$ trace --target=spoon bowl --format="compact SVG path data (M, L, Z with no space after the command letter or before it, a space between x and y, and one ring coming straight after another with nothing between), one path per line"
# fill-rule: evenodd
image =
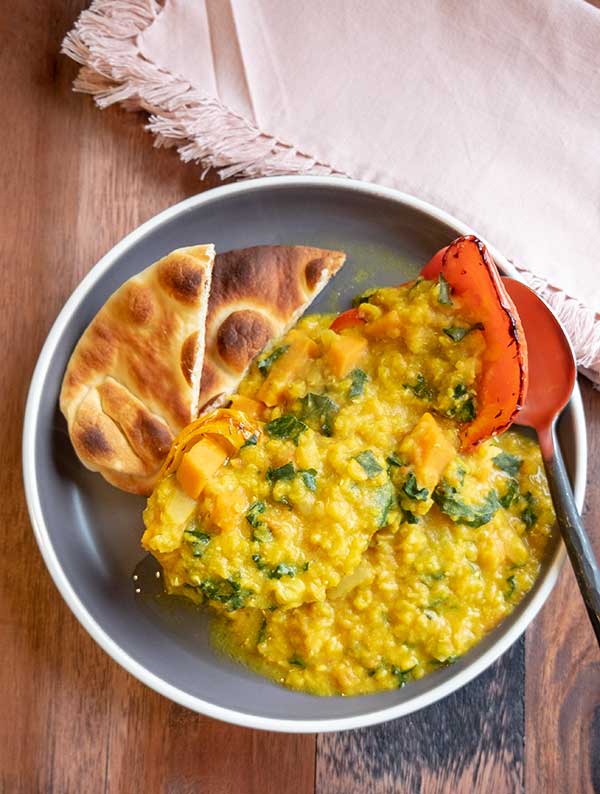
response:
M575 385L577 370L575 357L570 342L559 321L545 302L525 284L506 277L503 282L519 313L527 342L528 354L529 386L524 405L519 412L514 423L534 428L537 434L558 524L563 539L598 642L600 645L600 574L591 544L576 507L573 494L556 437L556 421L570 399Z

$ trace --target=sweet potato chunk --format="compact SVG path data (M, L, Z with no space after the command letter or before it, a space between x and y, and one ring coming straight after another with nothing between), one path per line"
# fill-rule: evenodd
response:
M231 397L231 406L232 408L245 414L249 419L261 419L263 414L264 407L265 407L263 403L245 396L236 394Z
M341 379L345 378L351 370L355 368L367 349L367 341L364 337L351 335L339 335L333 341L327 353L327 360L332 372L336 378Z
M286 391L290 382L301 373L308 359L316 357L318 350L316 343L300 331L292 331L288 336L290 343L289 349L274 362L267 377L258 391L256 397L270 407L279 403L281 397Z
M401 336L402 329L399 316L397 311L391 310L380 317L369 322L365 326L364 333L369 336L379 338L387 338L396 339Z
M459 238L437 253L422 270L423 278L434 279L443 276L450 286L452 293L460 297L463 303L482 324L486 347L483 359L483 367L477 388L478 402L476 418L463 427L461 435L463 448L468 449L490 436L501 432L508 428L524 403L527 390L527 348L524 333L518 313L502 282L496 267L482 242L473 236Z
M204 438L199 441L188 451L183 455L176 474L177 479L184 491L191 497L197 499L211 476L217 471L227 458L227 452L216 442L208 438Z
M438 483L443 471L454 458L457 451L450 436L444 432L438 423L430 413L426 412L421 417L413 429L403 440L400 447L400 454L412 465L416 479L420 487L425 488L431 493Z

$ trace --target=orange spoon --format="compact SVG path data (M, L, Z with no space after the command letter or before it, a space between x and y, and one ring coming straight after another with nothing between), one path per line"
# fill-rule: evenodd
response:
M600 574L590 542L576 507L555 432L557 418L570 399L576 380L576 360L569 341L559 322L549 307L527 286L516 280L504 278L503 282L518 310L523 326L527 343L529 363L529 386L525 404L517 415L516 423L534 428L538 437L558 524L566 547L597 639L600 644Z

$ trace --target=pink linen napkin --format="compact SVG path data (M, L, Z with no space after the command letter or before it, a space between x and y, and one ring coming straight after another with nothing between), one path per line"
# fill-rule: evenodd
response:
M83 65L74 88L94 95L100 108L118 102L130 109L146 111L158 146L177 146L182 159L217 168L223 177L299 173L337 173L396 187L438 205L471 225L513 259L524 279L550 302L568 329L582 370L600 384L600 35L600 11L581 0L526 0L402 3L391 0L340 0L293 2L265 0L96 0L64 41L62 50Z

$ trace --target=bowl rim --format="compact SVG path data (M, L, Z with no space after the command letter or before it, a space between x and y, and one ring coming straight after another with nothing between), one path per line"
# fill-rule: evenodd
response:
M298 187L327 188L360 193L393 201L421 212L455 229L458 235L475 234L484 241L495 261L507 275L522 280L514 267L496 248L458 219L429 203L396 189L341 177L323 176L278 176L259 178L220 186L188 198L158 213L124 237L99 260L77 286L62 308L50 330L39 355L28 392L23 426L22 459L24 487L30 519L39 549L56 587L81 625L112 659L143 683L169 699L198 713L244 727L291 733L312 733L344 730L368 726L407 715L440 700L466 684L480 674L503 654L521 635L540 610L556 583L565 558L565 549L562 540L539 586L517 619L490 648L453 676L407 702L349 717L306 719L273 718L222 707L187 693L151 672L122 649L92 616L78 597L63 569L51 543L40 501L36 475L36 441L42 388L57 344L68 322L81 302L118 257L145 235L175 217L199 206L238 194L274 188ZM587 435L581 394L577 383L569 406L573 417L576 478L574 485L575 499L580 512L583 506L587 468Z

